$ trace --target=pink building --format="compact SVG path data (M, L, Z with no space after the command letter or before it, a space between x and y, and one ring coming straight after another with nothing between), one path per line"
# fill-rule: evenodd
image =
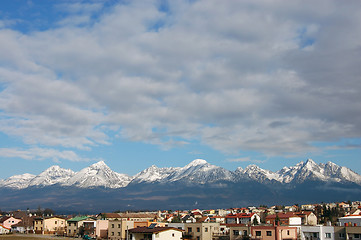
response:
M16 224L22 221L20 220L22 219L17 219L13 217L9 217L7 216L0 219L0 224L6 228L10 228L11 230L11 226Z

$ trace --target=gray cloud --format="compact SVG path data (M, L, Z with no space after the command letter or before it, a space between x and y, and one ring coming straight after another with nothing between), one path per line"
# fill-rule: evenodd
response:
M80 16L79 22L88 21L86 17L102 6L89 4L89 11L78 15L79 3L73 6L73 13L55 29L24 34L6 29L0 30L0 51L6 53L0 56L0 80L5 86L0 95L0 130L10 135L22 136L25 142L81 148L87 148L97 144L108 144L109 140L106 131L117 131L120 136L131 140L157 144L167 148L196 140L225 152L237 153L241 150L260 151L267 155L291 154L319 150L311 144L316 141L336 141L341 138L357 138L361 136L360 67L361 46L357 40L361 38L360 19L360 2L319 1L315 3L274 1L250 1L218 3L214 1L197 1L193 3L182 1L169 2L169 13L161 12L153 2L133 1L126 5L120 5L100 16L98 20L84 27L68 25L73 19Z

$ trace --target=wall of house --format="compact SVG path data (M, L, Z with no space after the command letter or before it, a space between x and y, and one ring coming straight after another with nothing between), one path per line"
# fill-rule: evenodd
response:
M96 229L96 237L99 238L107 238L108 234L108 228L109 220L97 220L96 225L97 226Z
M318 225L320 226L301 226L300 230L301 240L335 240L334 231L334 227L332 226L324 226Z
M292 226L297 225L301 225L302 223L302 221L301 217L290 217L289 220L289 225L294 225Z
M169 231L164 231L154 235L157 240L181 240L182 238L182 233L181 231L171 230L167 230Z
M22 219L17 219L13 217L8 218L10 219L5 220L2 224L3 226L7 228L11 228L11 226L16 224L20 222L21 220Z
M44 228L43 226L44 234L64 233L65 231L66 222L64 219L58 218L48 218L50 219L45 219L43 220Z

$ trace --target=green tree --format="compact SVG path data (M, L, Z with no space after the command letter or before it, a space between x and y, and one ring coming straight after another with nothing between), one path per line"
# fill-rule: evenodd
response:
M253 220L253 225L259 225L259 224L258 220L255 216Z

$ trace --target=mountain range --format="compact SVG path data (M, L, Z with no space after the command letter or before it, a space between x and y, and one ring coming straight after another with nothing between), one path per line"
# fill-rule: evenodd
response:
M103 160L76 172L56 166L52 166L38 175L26 173L22 175L16 175L0 181L0 196L2 196L1 208L22 207L27 207L38 204L49 205L56 209L77 209L91 211L96 204L99 209L117 208L122 209L167 208L213 207L231 204L241 204L246 205L278 203L290 203L310 201L327 201L348 200L361 196L361 176L348 168L336 165L332 162L317 164L311 159L291 167L285 167L276 172L263 169L255 165L250 165L244 169L240 167L232 171L213 165L202 159L197 159L183 167L174 167L158 168L155 164L133 176L115 172L108 167Z
M244 169L240 167L232 171L210 164L206 161L201 159L197 159L183 167L158 168L155 164L133 176L115 172L108 167L104 161L100 161L77 172L57 166L52 166L36 176L28 173L21 175L16 175L4 180L0 180L0 187L22 189L33 186L41 187L54 185L67 186L82 188L103 187L108 188L122 188L126 187L130 184L141 183L166 183L179 181L188 184L203 184L221 181L239 182L246 180L253 180L260 183L263 183L275 181L284 184L300 183L311 180L327 182L349 182L361 185L361 176L348 168L339 166L331 162L324 164L316 164L313 160L309 159L305 162L301 162L294 166L290 167L285 167L278 171L274 172L260 168L256 165L250 165Z

